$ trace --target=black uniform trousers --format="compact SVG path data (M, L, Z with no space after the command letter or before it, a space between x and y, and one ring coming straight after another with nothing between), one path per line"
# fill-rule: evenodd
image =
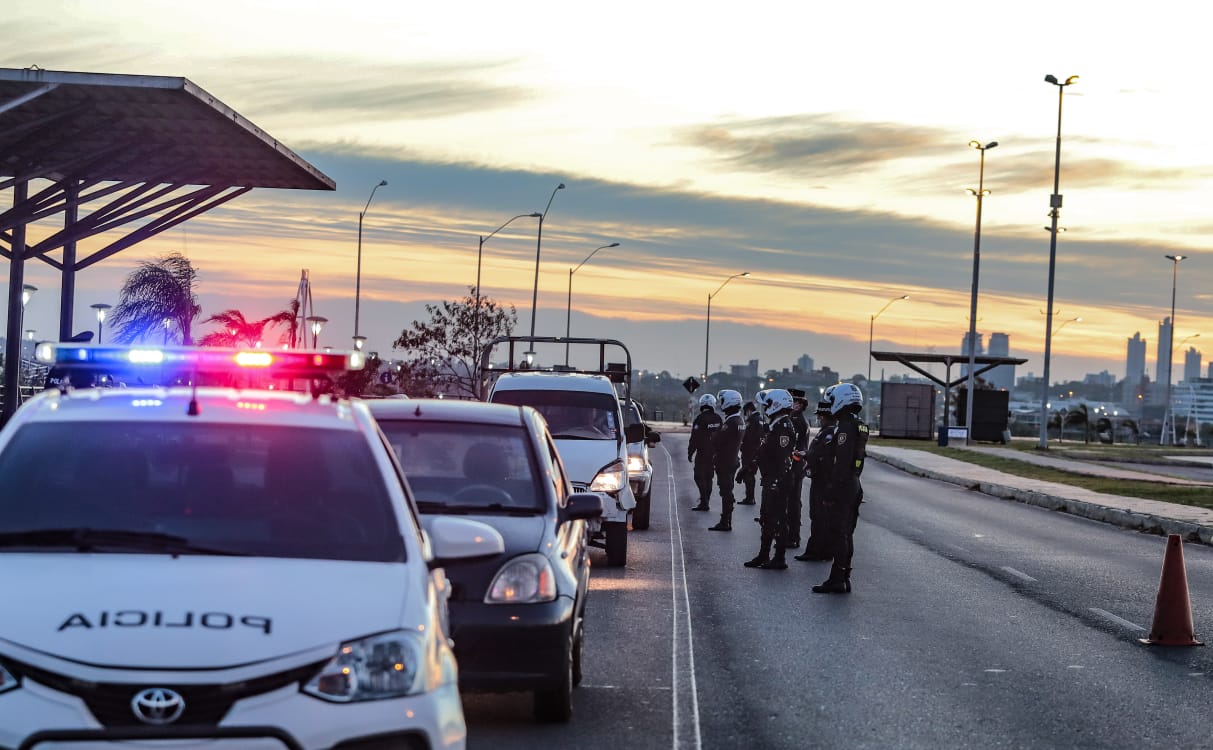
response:
M827 541L831 536L827 528L829 521L825 503L824 479L819 481L810 480L809 499L809 537L805 547L805 553L824 557L830 554Z
M722 518L729 519L733 511L735 503L734 488L736 475L739 469L739 463L721 464L715 467L716 479L721 498L722 508Z
M805 473L798 468L803 464L803 460L795 462L791 477L791 485L787 502L786 538L789 543L799 544L802 521L802 495Z
M770 557L772 544L774 548L774 559L782 561L785 557L784 544L786 537L787 507L789 494L794 485L789 475L782 478L769 480L764 477L763 482L759 518L761 526L760 557Z
M694 461L693 470L694 480L698 490L700 504L707 505L712 493L712 487L715 474L715 469L711 453L707 455L697 454Z
M857 522L859 507L862 497L862 489L858 477L854 477L843 487L834 488L830 502L826 503L828 536L826 554L833 554L833 568L849 571L854 550L853 535Z

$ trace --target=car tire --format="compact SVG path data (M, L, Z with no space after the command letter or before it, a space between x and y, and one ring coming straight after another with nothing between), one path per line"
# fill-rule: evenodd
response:
M608 567L621 567L626 565L627 555L627 521L623 522L607 522L603 524L605 535L605 547Z
M572 677L573 685L578 687L582 683L583 677L584 634L584 625L578 627L574 641L572 659L573 668Z
M632 528L636 530L646 530L650 527L651 491L643 495L635 495L637 505L632 512Z
M546 723L567 723L572 717L572 696L574 685L575 655L575 638L570 627L562 668L562 673L559 684L550 689L535 691L533 699L534 716L538 721Z

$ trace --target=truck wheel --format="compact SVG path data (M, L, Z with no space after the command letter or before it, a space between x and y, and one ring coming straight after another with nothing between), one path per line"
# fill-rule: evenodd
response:
M632 528L636 530L647 530L650 525L651 492L642 496L636 495L636 506L632 512Z
M546 723L565 723L570 720L573 712L572 699L574 683L574 648L575 638L570 625L570 631L567 637L566 651L559 682L556 686L550 689L535 691L533 699L534 716L537 720Z
M607 522L603 524L605 531L605 546L607 557L607 565L611 567L621 567L626 565L627 553L627 522Z

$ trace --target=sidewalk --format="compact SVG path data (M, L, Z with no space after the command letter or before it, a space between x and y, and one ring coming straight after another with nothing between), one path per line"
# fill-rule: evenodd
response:
M1185 540L1213 544L1213 510L1171 503L1099 493L1068 485L1020 477L925 451L883 446L874 440L868 443L867 453L870 458L915 475L959 485L1000 498L1009 499L1133 529L1162 534L1180 534ZM1207 483L1121 469L1115 467L1030 454L1009 449L980 446L973 449L1086 475L1194 486L1213 486Z

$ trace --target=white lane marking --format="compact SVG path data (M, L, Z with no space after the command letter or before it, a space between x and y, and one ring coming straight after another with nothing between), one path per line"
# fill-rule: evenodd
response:
M675 510L677 500L676 487L672 469L673 459L664 443L662 448L666 455L669 498L668 506L670 525L672 595L673 599L672 668L672 706L673 750L685 749L700 750L702 746L693 646L693 638L684 549L680 521ZM683 702L688 703L689 717L683 718ZM685 621L684 629L679 627Z
M1010 566L1002 566L1002 570L1003 570L1011 575L1027 582L1036 582L1038 580Z
M1145 631L1145 628L1125 619L1119 617L1103 609L1091 607L1090 611L1115 623L1133 630L1140 631Z

